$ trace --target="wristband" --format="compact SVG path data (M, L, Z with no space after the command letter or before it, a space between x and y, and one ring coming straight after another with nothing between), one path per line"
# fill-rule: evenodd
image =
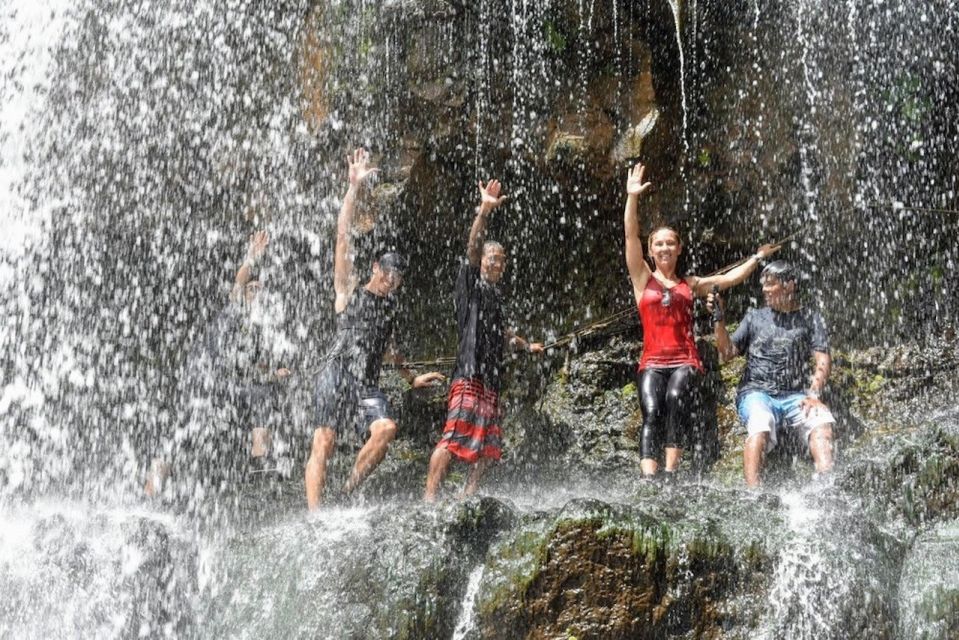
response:
M814 390L810 388L811 389L808 389L806 393L807 397L810 397L818 400L820 397L820 391L816 390Z

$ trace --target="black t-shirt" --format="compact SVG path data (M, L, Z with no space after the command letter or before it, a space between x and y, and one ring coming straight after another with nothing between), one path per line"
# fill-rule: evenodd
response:
M789 313L776 312L768 307L758 309L750 309L731 338L739 353L747 354L747 363L738 391L739 397L750 391L762 391L771 395L801 392L808 387L811 372L810 363L814 352L829 353L828 338L824 321L819 313L805 308Z
M454 294L456 318L459 336L457 359L452 378L480 378L484 385L494 390L499 391L506 332L502 309L502 294L497 286L482 279L479 267L464 263L460 267Z
M338 315L336 333L333 345L327 355L328 360L338 360L366 387L377 387L384 354L393 335L395 311L395 302L392 296L377 296L363 287L353 295L346 309Z

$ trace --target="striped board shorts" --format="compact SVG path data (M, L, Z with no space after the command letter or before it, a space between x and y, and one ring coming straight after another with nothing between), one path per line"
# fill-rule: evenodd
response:
M470 464L481 458L501 459L502 433L499 423L500 415L497 392L485 386L477 379L456 378L453 382L448 393L448 412L442 437L436 448L445 448L455 457Z

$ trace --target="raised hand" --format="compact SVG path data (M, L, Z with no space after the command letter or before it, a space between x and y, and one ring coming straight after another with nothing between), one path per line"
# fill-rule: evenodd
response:
M645 166L638 162L628 173L626 191L628 195L633 195L640 196L652 187L652 182L644 182Z
M758 259L763 260L774 254L781 249L782 244L765 244L758 248L755 255Z
M255 263L264 255L269 241L268 232L260 230L253 233L250 237L247 254L247 261L251 263Z
M357 187L371 175L379 170L378 168L369 166L370 158L369 154L365 149L359 148L354 151L352 155L347 154L347 161L349 169L349 182L352 187Z
M422 374L414 378L411 386L415 389L430 387L435 386L446 379L444 375L438 372L429 372L431 373Z
M485 185L479 180L478 186L481 196L481 208L487 211L494 209L501 205L508 197L504 195L500 196L501 190L501 183L495 179L490 181Z

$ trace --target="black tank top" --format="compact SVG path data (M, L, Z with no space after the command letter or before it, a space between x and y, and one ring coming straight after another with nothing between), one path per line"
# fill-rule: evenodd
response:
M392 336L395 310L395 302L391 296L379 296L371 293L364 287L353 295L347 307L337 318L337 327L334 342L327 356L327 360L337 360L344 366L366 387L375 387L378 383L384 354Z

